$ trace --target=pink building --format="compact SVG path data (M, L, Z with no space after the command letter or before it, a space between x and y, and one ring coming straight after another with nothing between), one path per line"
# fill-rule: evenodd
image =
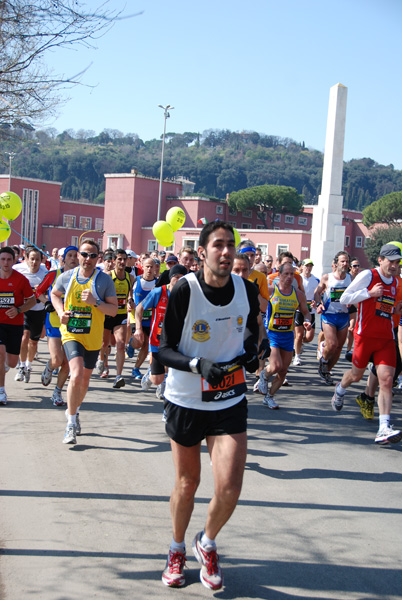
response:
M102 237L104 206L82 201L74 202L61 200L60 193L61 183L13 176L11 182L11 190L20 196L22 203L22 212L16 220L10 223L12 230L10 237L3 245L21 244L26 245L30 242L51 252L53 247L61 248L70 245L77 245L79 238L87 230L98 230L87 235L103 244ZM9 175L0 175L0 194L9 190Z

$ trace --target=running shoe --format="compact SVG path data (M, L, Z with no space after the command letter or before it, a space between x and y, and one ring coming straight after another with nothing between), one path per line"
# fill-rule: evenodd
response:
M263 405L268 406L269 409L275 410L279 409L279 405L275 402L274 397L267 393L264 398L262 402L263 402Z
M100 360L98 360L96 364L96 367L98 375L101 376L104 370L104 361Z
M108 378L109 374L109 369L107 368L105 368L101 374L100 377L104 379Z
M118 389L125 386L125 380L122 375L117 375L113 383L113 388L117 388Z
M79 413L77 411L76 416L76 435L81 435L81 426Z
M143 391L148 391L152 386L152 381L150 380L151 368L149 367L145 375L142 377L141 382L141 387Z
M399 442L402 438L402 432L398 430L394 430L392 426L387 426L385 425L379 429L375 438L375 443L382 444L386 444L390 442L395 443Z
M51 398L53 406L59 407L64 406L65 406L66 403L63 401L60 390L55 389L52 395L52 398Z
M373 420L374 416L374 407L375 403L374 400L367 399L364 409L363 415L365 419L369 420Z
M282 386L289 387L291 387L291 385L287 378L285 378L282 384Z
M140 369L136 367L135 366L132 370L131 376L135 379L137 380L141 380L142 379L142 375Z
M129 341L129 343L127 347L126 348L126 353L128 357L128 358L132 359L134 356L135 350L132 346L131 343L133 339L132 336Z
M323 350L325 343L325 341L321 341L323 342L320 342L319 347L318 345L316 356L317 354L317 360L320 360L322 358L323 354Z
M345 360L348 360L346 361L352 362L353 352L354 351L346 351L345 354Z
M25 383L29 383L31 374L31 369L29 368L25 368L24 377L24 379Z
M258 392L265 396L268 392L268 381L265 376L264 373L265 372L261 372L260 377L258 381Z
M295 356L292 363L292 366L301 366L301 360L299 356Z
M3 392L0 392L0 405L7 405L8 401L7 400L7 393L6 395L5 391L1 391Z
M24 381L25 371L25 367L23 366L19 366L17 372L15 376L15 381Z
M165 379L162 383L157 386L156 393L156 397L159 399L164 399L164 394L166 386L166 381Z
M192 544L192 548L195 556L199 563L201 563L200 578L202 584L208 589L217 590L221 589L223 585L223 575L219 563L219 556L216 551L216 547L210 547L204 548L201 544L201 540L203 533L201 530L195 537Z
M169 552L165 568L162 574L162 581L166 586L175 588L184 586L185 582L185 577L183 573L186 561L186 557L185 553L170 550L169 548Z
M49 367L49 362L48 362L45 367L41 375L41 381L44 386L48 386L50 383L52 379L53 371Z
M335 412L339 412L342 410L344 402L344 395L339 394L337 390L338 386L337 387L336 385L334 394L331 400L331 404L333 409Z
M76 427L73 425L67 425L64 436L63 441L64 444L76 444Z

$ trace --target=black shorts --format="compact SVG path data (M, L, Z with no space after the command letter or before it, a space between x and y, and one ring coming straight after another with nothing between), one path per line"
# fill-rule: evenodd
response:
M99 354L99 350L86 350L84 346L80 342L73 340L69 340L63 344L63 348L65 352L68 361L75 357L79 356L83 357L84 361L84 367L87 369L94 370Z
M0 345L5 345L7 353L19 356L20 352L21 342L23 334L24 326L22 325L0 324Z
M357 307L354 305L350 305L348 309L348 312L349 314L353 314L357 312Z
M294 323L295 327L299 326L303 326L304 321L304 317L302 312L298 310L295 313L295 318ZM310 317L311 323L312 328L315 328L315 313L310 313Z
M30 339L34 341L38 341L40 339L45 321L46 311L44 310L36 311L30 310L24 313L24 330L30 330Z
M188 448L196 445L208 436L229 435L238 434L247 431L247 399L244 397L240 402L230 408L212 411L206 411L189 408L185 408L174 404L166 400L164 404L166 419L166 432L169 437L177 443Z
M154 375L160 375L165 373L165 366L159 361L158 354L157 352L152 352L151 365L150 363L151 369L151 374Z
M123 324L127 324L127 314L119 314L114 317L109 316L105 316L104 324L104 328L113 332L114 328Z

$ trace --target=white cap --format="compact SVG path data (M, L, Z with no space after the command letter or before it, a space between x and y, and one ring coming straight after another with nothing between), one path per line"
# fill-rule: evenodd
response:
M63 256L64 254L65 248L63 247L64 248L60 248L58 251L58 256Z
M126 253L128 257L134 258L138 258L138 256L134 251L130 249L126 249Z

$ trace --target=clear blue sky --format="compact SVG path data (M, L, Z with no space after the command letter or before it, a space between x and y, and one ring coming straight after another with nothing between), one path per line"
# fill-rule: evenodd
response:
M204 0L200 3L189 0L127 0L125 14L143 11L140 16L116 23L110 32L97 41L95 50L80 49L54 52L47 64L66 75L74 75L90 65L82 80L95 89L79 86L66 93L71 99L59 109L59 116L46 124L60 131L67 129L101 131L106 128L137 134L144 140L160 137L163 130L163 113L158 104L175 106L166 128L177 133L210 129L251 130L306 142L307 146L324 151L329 88L339 82L348 87L345 151L345 159L370 157L380 163L402 169L402 76L402 0ZM124 7L123 0L110 0L110 8ZM94 0L85 3L91 7L99 3Z

